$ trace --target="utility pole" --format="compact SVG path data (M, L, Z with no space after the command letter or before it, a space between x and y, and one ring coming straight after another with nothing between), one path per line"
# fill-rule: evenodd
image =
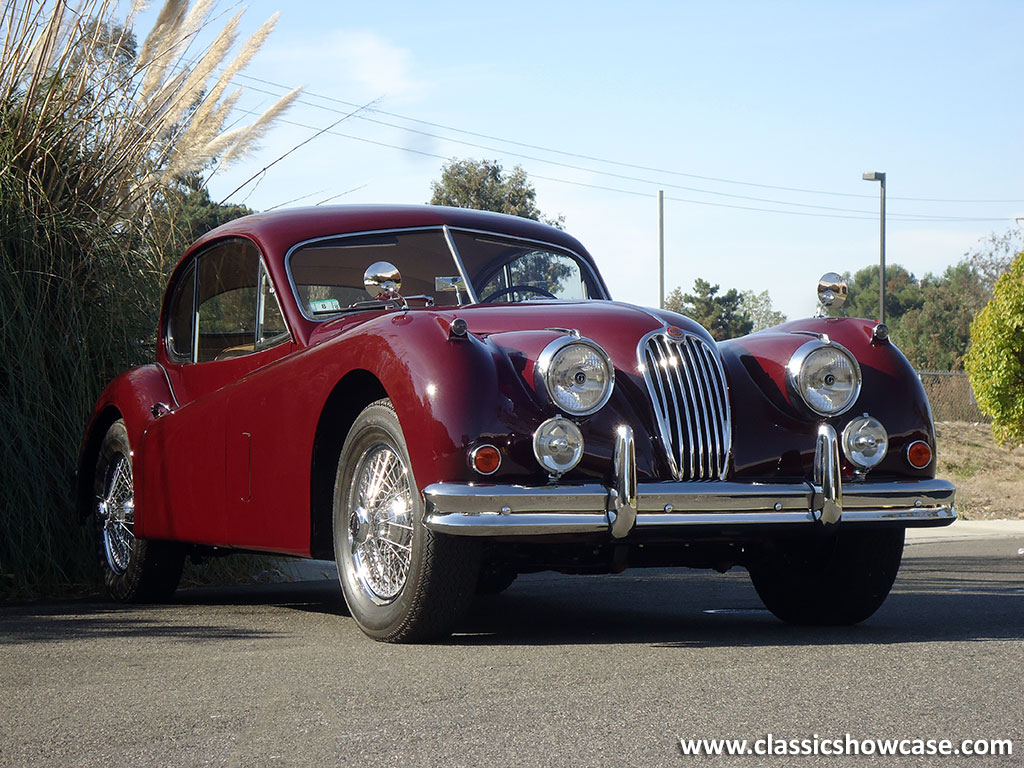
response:
M664 310L665 306L664 256L664 194L663 190L659 190L657 195L658 203L658 230L659 252L659 308Z
M879 321L881 325L885 323L885 228L886 218L885 208L886 200L886 174L882 172L866 172L861 175L863 180L880 181L880 258Z

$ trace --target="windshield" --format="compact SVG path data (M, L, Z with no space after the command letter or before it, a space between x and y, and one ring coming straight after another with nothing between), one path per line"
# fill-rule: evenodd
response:
M463 306L477 300L483 303L509 303L540 300L576 300L602 297L600 288L589 267L569 252L550 246L496 235L450 231L464 271L457 262L441 228L358 235L324 239L298 246L290 255L288 267L300 308L310 319L323 319L338 313L378 306L363 286L365 269L378 261L393 264L401 275L400 293L404 298L428 297L435 306ZM469 277L473 292L467 288L464 275Z

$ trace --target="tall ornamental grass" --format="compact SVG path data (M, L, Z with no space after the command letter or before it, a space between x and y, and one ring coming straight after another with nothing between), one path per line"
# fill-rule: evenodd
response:
M249 125L237 127L228 122L240 92L230 85L270 34L277 17L270 18L251 38L238 44L241 10L223 21L211 0L166 0L149 35L139 46L132 30L138 7L109 1L7 0L0 16L0 293L0 599L66 594L94 589L98 573L94 547L72 508L78 447L94 401L105 384L123 369L152 359L157 313L165 275L178 256L180 180L243 157L299 93L292 91Z

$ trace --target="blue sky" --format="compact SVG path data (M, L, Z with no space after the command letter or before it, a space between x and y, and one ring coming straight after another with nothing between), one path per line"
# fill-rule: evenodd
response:
M311 204L339 194L335 202L425 202L446 157L488 158L523 166L537 187L539 208L551 215L564 214L567 228L590 248L617 299L651 305L657 298L657 189L666 190L666 286L688 289L699 276L727 288L769 290L777 307L793 318L813 311L816 280L825 270L854 271L878 259L878 185L860 180L863 170L888 173L888 259L918 274L942 271L988 232L1003 232L1024 214L1024 85L1020 63L1024 2L635 2L381 3L293 2L285 7L261 0L249 3L244 29L251 32L276 9L283 12L276 30L245 74L282 86L306 85L308 93L284 120L323 129L351 109L340 101L373 106L348 119L334 129L294 152L233 198L261 210L284 203ZM309 128L282 123L266 138L261 149L210 182L214 197L224 194L314 132ZM244 78L243 109L265 109L284 89ZM903 198L1007 202L928 202ZM950 221L915 216L993 220Z

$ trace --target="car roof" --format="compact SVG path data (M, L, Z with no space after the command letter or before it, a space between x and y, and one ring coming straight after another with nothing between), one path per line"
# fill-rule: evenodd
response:
M359 232L447 225L456 228L473 229L544 241L567 248L587 258L589 254L578 240L565 232L549 225L529 219L491 212L431 205L339 205L289 208L254 214L233 220L212 230L198 239L189 250L189 254L211 241L225 236L240 235L249 237L257 242L268 255L281 256L296 243L312 239Z

